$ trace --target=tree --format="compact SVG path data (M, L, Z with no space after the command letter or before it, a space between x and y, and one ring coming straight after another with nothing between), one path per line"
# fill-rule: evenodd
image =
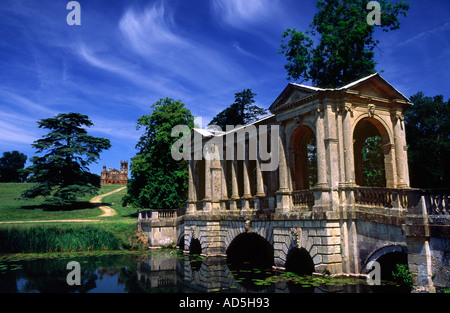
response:
M361 151L362 155L362 163L363 181L363 185L369 187L386 187L385 171L384 156L382 146L382 138L379 136L374 136L366 139Z
M179 139L171 136L172 130L176 125L186 125L192 130L194 126L194 117L181 101L166 98L161 99L150 107L154 109L151 115L145 115L139 118L137 127L146 129L136 146L138 150L137 155L131 159L131 164L130 168L131 178L128 182L128 192L124 199L124 205L130 204L136 207L159 209L176 209L184 205L187 200L188 186L188 160L177 161L172 158L171 151L172 145Z
M370 12L367 8L368 0L318 0L316 6L320 10L315 15L308 31L299 33L295 28L286 30L282 36L282 42L279 53L285 55L287 62L285 68L288 74L287 80L312 81L313 85L325 88L334 88L342 86L374 73L376 64L374 50L380 41L374 39L375 26L367 23L367 16ZM409 8L409 3L402 1L394 4L387 0L379 0L381 7L381 27L384 31L395 30L400 27L399 15L405 16ZM316 45L309 35L314 36L318 35L319 39Z
M79 113L63 113L38 121L39 128L49 129L49 133L31 145L36 149L38 154L45 154L41 156L33 156L32 165L24 170L30 175L29 180L37 183L35 186L23 192L22 198L29 199L39 196L47 197L44 204L56 206L64 206L72 204L80 197L91 194L96 194L100 186L100 176L90 173L88 166L98 160L101 152L111 147L110 141L104 138L89 136L83 126L88 127L94 126L87 116Z
M252 122L257 120L261 116L267 114L267 110L251 104L255 103L254 97L258 94L253 93L251 89L246 89L241 92L235 94L235 102L225 109L219 113L211 120L210 125L215 125L220 126L222 130L226 131L226 125L230 125L234 126L239 125L244 125Z
M2 158L0 158L0 182L24 182L26 177L20 170L24 168L27 159L26 155L17 151L10 152L4 152Z
M425 96L422 92L418 92L409 99L414 103L405 113L405 121L408 149L408 153L411 187L425 188L430 187L437 188L450 187L450 99L445 103L443 96L439 95L432 97Z

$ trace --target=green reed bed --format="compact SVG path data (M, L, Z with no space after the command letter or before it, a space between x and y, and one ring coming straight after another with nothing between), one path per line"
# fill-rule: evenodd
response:
M88 226L68 225L62 227L45 226L23 227L8 227L0 228L0 253L34 253L57 252L92 251L97 250L116 250L122 248L123 243L119 240L112 233L101 228L96 228Z

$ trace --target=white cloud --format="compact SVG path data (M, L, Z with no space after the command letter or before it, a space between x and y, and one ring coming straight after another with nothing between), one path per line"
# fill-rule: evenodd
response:
M276 0L213 0L213 10L224 23L237 28L241 28L249 24L267 22L271 15L272 17L277 10L278 1Z
M160 72L163 76L173 80L181 78L182 84L196 85L200 89L217 87L225 82L229 83L245 74L235 63L231 58L224 53L225 48L215 41L214 45L208 42L200 41L192 36L193 34L176 26L173 13L165 8L163 2L147 7L144 11L139 11L129 8L122 17L119 23L119 28L129 47L135 53L141 56L147 65Z

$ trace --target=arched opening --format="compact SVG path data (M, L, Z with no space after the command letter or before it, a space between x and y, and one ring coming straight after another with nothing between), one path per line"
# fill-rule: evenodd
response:
M289 251L287 256L285 265L286 271L295 273L295 274L304 276L305 275L312 275L315 269L314 267L314 263L310 255L305 248L294 248Z
M412 276L410 276L408 266L408 256L406 247L400 246L388 246L376 251L369 259L367 263L368 265L371 261L375 261L379 263L379 273L382 284L380 285L374 285L370 288L375 292L395 292L406 293L411 291L411 286L405 281ZM382 282L391 282L390 285Z
M303 190L313 188L317 183L317 157L316 138L311 128L304 126L299 126L294 132L291 137L290 145L291 165L291 173L293 178L294 188L296 190Z
M384 146L389 146L390 140L387 132L383 125L377 120L373 118L363 118L356 126L354 132L354 151L355 173L355 180L357 185L371 187L386 187L387 183L387 172L389 160L383 149Z
M234 238L226 251L227 255L227 262L230 266L230 268L235 268L239 269L246 268L259 268L264 269L269 268L273 265L274 259L274 249L267 240L255 233L242 233Z
M189 248L189 253L191 254L195 254L200 255L202 253L202 249L200 241L197 239L192 239Z

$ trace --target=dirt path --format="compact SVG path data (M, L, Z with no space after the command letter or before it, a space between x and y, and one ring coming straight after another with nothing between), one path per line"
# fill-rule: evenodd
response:
M93 198L89 201L90 203L97 204L100 209L104 212L100 217L108 217L116 215L117 213L115 210L108 206L104 206L100 205L103 203L101 201L103 198L104 197L120 191L126 188L127 187L122 187L112 191L105 194L99 195Z
M104 197L120 191L126 188L127 187L122 187L112 191L92 198L89 202L95 204L99 205L98 206L104 213L98 217L107 217L116 215L117 213L116 211L108 206L101 206L102 202L101 201ZM0 222L0 224L4 224L25 223L41 223L64 222L98 222L101 220L95 219L75 219L73 220L42 220L20 221L4 221Z

